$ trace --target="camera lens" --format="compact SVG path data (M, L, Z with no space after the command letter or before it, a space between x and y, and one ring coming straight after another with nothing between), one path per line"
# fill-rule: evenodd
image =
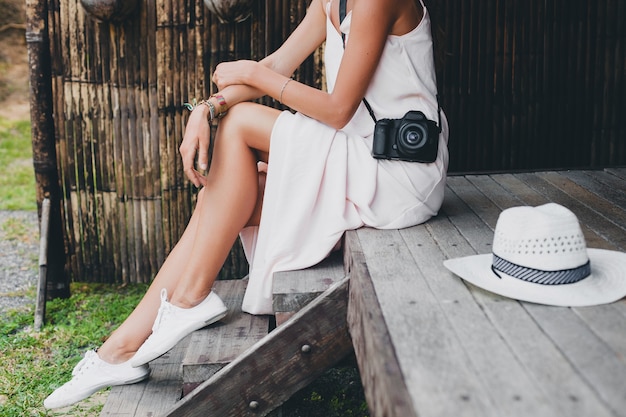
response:
M398 133L398 141L397 139L398 150L403 154L407 156L413 156L419 153L419 152L426 144L428 137L428 131L424 124L418 123L409 123L402 125Z

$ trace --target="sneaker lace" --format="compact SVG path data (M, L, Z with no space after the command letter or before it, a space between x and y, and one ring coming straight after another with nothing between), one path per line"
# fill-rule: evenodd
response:
M80 373L82 368L85 364L87 358L85 357L79 361L76 365L72 371L72 376L75 376Z
M167 317L167 313L171 310L172 305L167 301L167 290L162 288L161 293L161 304L158 311L157 316L154 323L152 327L152 331L155 332L159 327L162 321Z
M95 361L94 360L97 354L94 350L90 350L85 353L84 358L80 360L73 370L72 375L73 377L81 375L93 365Z

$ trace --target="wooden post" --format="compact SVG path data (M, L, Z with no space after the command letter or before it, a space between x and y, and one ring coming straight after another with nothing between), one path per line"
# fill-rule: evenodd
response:
M30 70L31 130L33 153L33 160L37 189L37 201L40 219L42 203L45 197L50 200L50 224L48 237L47 270L48 275L47 284L47 290L48 298L68 298L70 293L69 279L64 273L65 257L60 206L61 197L57 171L52 98L49 40L48 31L48 9L46 0L26 0L27 19L26 24L26 37Z

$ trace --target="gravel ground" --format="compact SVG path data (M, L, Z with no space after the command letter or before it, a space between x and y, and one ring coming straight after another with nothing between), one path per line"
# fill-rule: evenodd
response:
M36 289L38 278L39 237L37 213L33 211L0 211L0 314L12 309L35 303Z

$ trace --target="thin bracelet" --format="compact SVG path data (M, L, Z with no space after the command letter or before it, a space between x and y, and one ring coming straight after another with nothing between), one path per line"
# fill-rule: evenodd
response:
M283 99L283 94L286 87L289 82L292 81L292 78L288 78L284 83L281 88L279 95L279 103L283 104L282 97Z
M207 106L209 109L209 118L207 119L209 123L210 124L215 118L216 109L214 105L208 100L203 100L198 104L203 104Z
M220 111L217 115L217 118L221 118L225 116L227 114L228 110L227 102L223 96L219 94L214 94L209 97L211 97L215 98L220 106Z

